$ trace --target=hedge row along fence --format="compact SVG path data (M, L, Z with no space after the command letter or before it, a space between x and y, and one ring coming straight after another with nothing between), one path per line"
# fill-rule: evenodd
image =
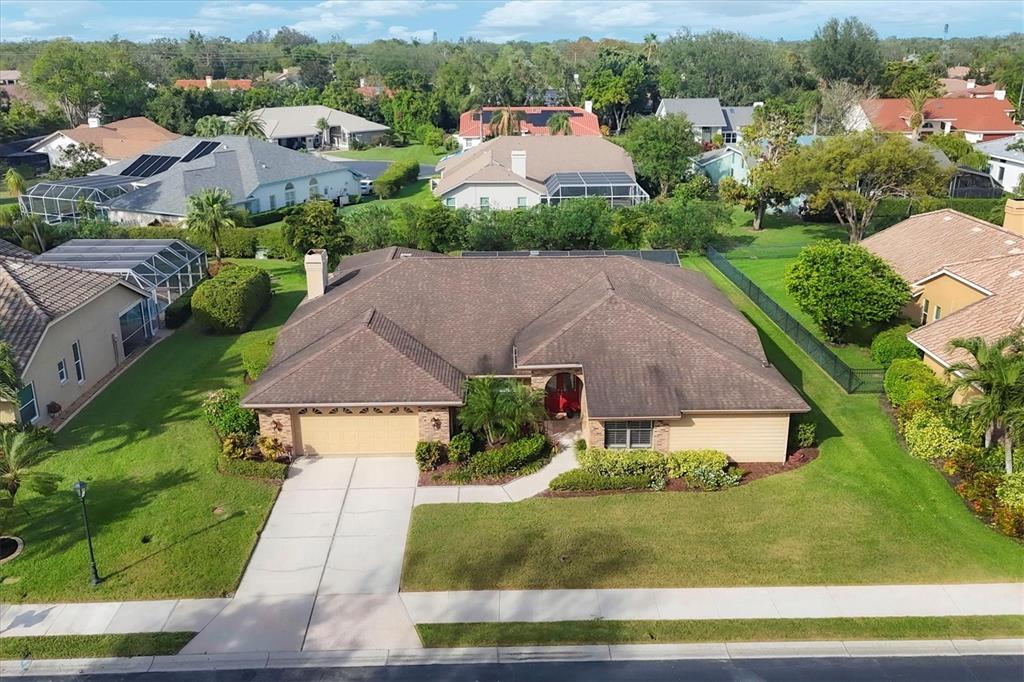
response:
M379 176L374 180L373 187L376 194L382 199L387 199L395 196L402 187L415 182L419 178L420 167L419 162L414 160L398 161L393 163Z
M191 301L192 314L201 328L217 333L240 333L248 330L256 318L268 304L271 292L269 274L262 269L251 266L237 266L222 269L216 276L197 285Z
M296 258L294 250L285 240L281 232L280 226L273 227L233 228L221 231L221 246L223 257L236 258L253 258L259 248L265 250L269 258ZM211 241L193 235L178 227L155 226L114 228L107 237L115 239L179 239L213 254L214 247Z

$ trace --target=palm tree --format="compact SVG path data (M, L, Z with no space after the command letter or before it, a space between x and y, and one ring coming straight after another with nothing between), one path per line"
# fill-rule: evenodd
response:
M550 135L573 135L569 113L564 111L560 111L550 116L547 122L547 125Z
M26 189L26 183L25 178L13 167L8 169L4 175L4 183L8 192L16 197L24 193Z
M520 134L520 123L523 119L523 115L521 111L515 110L507 107L493 111L490 123L490 134L492 137L501 136L511 136Z
M329 145L330 132L331 126L329 122L326 118L322 117L315 122L315 128L320 132L321 138L321 149L326 149Z
M644 36L644 44L646 47L646 58L649 63L652 60L654 51L657 47L657 35L653 33L649 33Z
M208 115L197 120L195 124L195 135L199 137L210 138L231 133L231 124L219 116L212 115Z
M23 485L41 494L50 494L55 490L58 477L53 474L37 471L31 469L43 459L48 449L48 443L37 434L6 427L0 431L0 508L9 509L13 507L16 496Z
M14 403L17 407L18 401L18 392L21 384L17 368L17 364L10 346L6 341L0 341L0 402L7 402Z
M1016 432L1007 417L1012 412L1017 413L1024 408L1024 356L1021 352L1022 334L1018 331L989 343L980 337L958 338L950 342L950 348L963 350L971 356L971 361L962 361L952 364L947 371L953 389L970 396L961 407L974 422L985 425L985 446L989 447L998 434L1003 443L1006 474L1012 473L1013 438Z
M241 110L234 113L232 130L234 134L253 137L261 139L266 139L263 120L259 117L251 110Z
M915 89L908 92L908 97L911 113L909 120L909 124L912 129L913 140L919 140L925 116L924 110L929 97L927 92L919 89Z
M497 396L497 404L503 430L507 438L514 439L520 436L524 430L533 431L546 418L546 413L543 403L543 391L535 389L521 382L513 380L507 380L504 386Z
M485 376L467 380L465 405L459 413L459 420L467 430L483 433L489 447L494 447L501 443L519 436L525 429L534 427L545 417L542 393L514 380Z
M214 244L217 263L222 261L220 240L222 231L236 227L236 212L231 203L231 196L226 190L214 187L205 189L189 197L187 201L184 225L188 232L199 238L207 239Z

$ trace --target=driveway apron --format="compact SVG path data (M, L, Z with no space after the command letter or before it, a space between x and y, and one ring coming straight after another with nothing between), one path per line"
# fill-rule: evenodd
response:
M301 458L293 464L236 593L228 606L187 645L183 653L231 653L265 651L329 650L359 648L413 648L422 646L398 592L403 556L418 474L412 457L331 457L327 458Z

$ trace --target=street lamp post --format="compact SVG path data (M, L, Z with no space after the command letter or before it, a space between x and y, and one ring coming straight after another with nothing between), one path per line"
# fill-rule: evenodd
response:
M99 585L101 581L97 569L92 542L90 529L85 501L87 488L87 484L80 480L73 485L73 488L78 495L81 503L82 513L89 553L91 568L91 582L93 586Z

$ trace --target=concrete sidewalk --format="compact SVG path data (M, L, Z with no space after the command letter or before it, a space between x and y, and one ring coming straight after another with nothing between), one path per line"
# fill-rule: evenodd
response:
M1020 639L980 640L830 641L594 645L535 647L489 647L454 649L381 649L328 651L309 653L266 653L197 656L189 655L123 658L9 661L0 661L0 679L28 676L66 676L110 674L115 675L164 672L308 668L381 667L436 665L515 664L546 662L591 662L669 660L730 660L808 658L865 658L934 656L1024 656L1024 640Z

